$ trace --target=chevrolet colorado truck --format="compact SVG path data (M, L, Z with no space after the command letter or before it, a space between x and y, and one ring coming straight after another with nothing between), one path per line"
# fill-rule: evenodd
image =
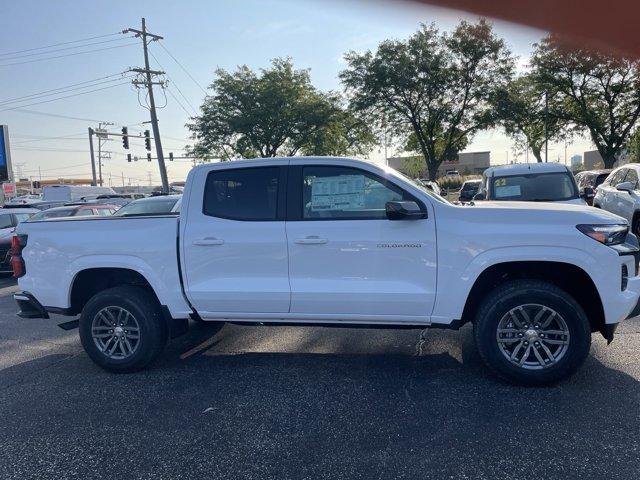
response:
M179 215L58 219L20 223L13 239L13 268L21 290L14 295L22 317L48 318L50 313L79 317L80 340L90 359L113 373L139 370L159 356L168 339L186 330L189 318L211 322L420 328L456 328L472 322L478 351L490 370L514 383L539 385L558 381L572 374L588 356L593 331L612 341L617 324L636 312L640 288L638 273L638 242L624 219L604 211L576 205L521 202L481 202L471 206L456 206L388 167L345 158L301 157L231 161L198 166L189 173Z

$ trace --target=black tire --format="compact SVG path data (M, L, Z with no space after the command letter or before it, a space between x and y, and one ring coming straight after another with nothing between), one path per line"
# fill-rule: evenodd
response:
M153 293L142 287L128 285L115 287L99 292L89 300L83 309L79 323L79 330L81 342L87 354L97 365L110 372L119 373L133 372L143 369L159 356L167 343L168 335L167 327L162 314L160 306ZM107 307L114 307L124 309L133 316L139 327L139 338L133 351L127 358L111 358L98 347L92 335L92 325L97 315Z
M635 213L632 219L631 229L631 233L632 233L637 236L640 237L640 215L639 213Z
M485 364L496 374L509 382L521 385L536 386L553 384L569 377L582 365L589 353L591 342L591 331L589 322L583 309L569 294L557 287L544 281L532 280L513 280L496 287L484 300L477 311L474 323L474 336L479 353ZM508 313L520 305L539 305L552 309L562 318L569 332L569 342L563 355L558 357L557 363L550 363L537 370L525 368L517 365L504 355L497 339L498 326L503 318L507 318ZM532 331L531 326L526 332ZM545 360L550 357L543 355Z

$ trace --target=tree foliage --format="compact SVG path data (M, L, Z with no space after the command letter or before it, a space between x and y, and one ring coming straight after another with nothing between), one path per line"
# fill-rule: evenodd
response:
M352 51L345 56L349 66L340 75L350 99L352 108L394 126L394 133L410 145L415 144L425 161L431 179L435 179L438 166L445 160L454 158L476 132L494 125L496 117L490 101L498 88L505 85L513 69L513 60L503 41L494 34L490 25L483 20L474 25L463 21L451 34L441 33L433 26L424 25L406 41L388 40L381 43L375 52L357 53Z
M270 67L257 73L246 66L239 67L234 73L221 69L216 70L216 78L211 86L213 94L205 98L200 115L187 125L196 141L190 152L197 156L215 156L223 159L261 157L290 156L302 153L325 155L363 154L371 147L375 140L369 129L350 112L343 108L339 96L333 93L322 93L312 86L308 70L295 70L290 59L274 59Z
M555 36L548 36L541 43L537 44L532 61L534 74L540 87L560 97L562 108L553 113L585 129L604 160L605 168L612 168L617 156L625 146L630 134L640 115L640 78L639 61L616 57L587 48L571 48L564 46Z
M542 151L545 145L545 136L551 141L563 140L570 136L569 124L566 114L558 116L558 112L562 111L563 105L557 96L547 95L549 113L545 115L545 90L531 74L524 74L513 80L505 88L498 91L495 98L496 112L505 131L513 140L517 151L524 151L529 147L538 162L543 162Z

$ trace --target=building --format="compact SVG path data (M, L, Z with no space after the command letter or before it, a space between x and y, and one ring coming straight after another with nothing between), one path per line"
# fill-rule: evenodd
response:
M457 171L462 175L481 175L490 165L490 151L484 151L482 152L460 152L456 160L442 162L438 169L437 177L445 176L448 171ZM408 173L406 167L407 163L415 160L415 156L409 157L393 157L388 159L388 165L404 173ZM428 177L426 166L421 177Z
M574 155L570 158L571 164L571 169L574 170L578 168L582 163L582 155L578 154L575 155Z
M584 152L584 166L585 170L604 169L604 163L601 155L597 150L593 150ZM629 163L629 158L626 152L623 151L622 153L618 155L618 160L614 164L614 168Z

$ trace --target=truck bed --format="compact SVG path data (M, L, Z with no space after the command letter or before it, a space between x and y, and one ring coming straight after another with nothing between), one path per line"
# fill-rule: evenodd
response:
M69 308L72 285L77 272L89 268L120 268L133 269L144 276L153 288L162 305L166 305L175 318L185 318L191 311L183 296L177 252L179 216L171 215L137 217L83 217L21 223L15 233L27 235L27 244L22 253L26 268L26 275L20 279L20 287L26 291L38 291L38 298L43 306L64 309ZM44 284L45 279L57 279Z

